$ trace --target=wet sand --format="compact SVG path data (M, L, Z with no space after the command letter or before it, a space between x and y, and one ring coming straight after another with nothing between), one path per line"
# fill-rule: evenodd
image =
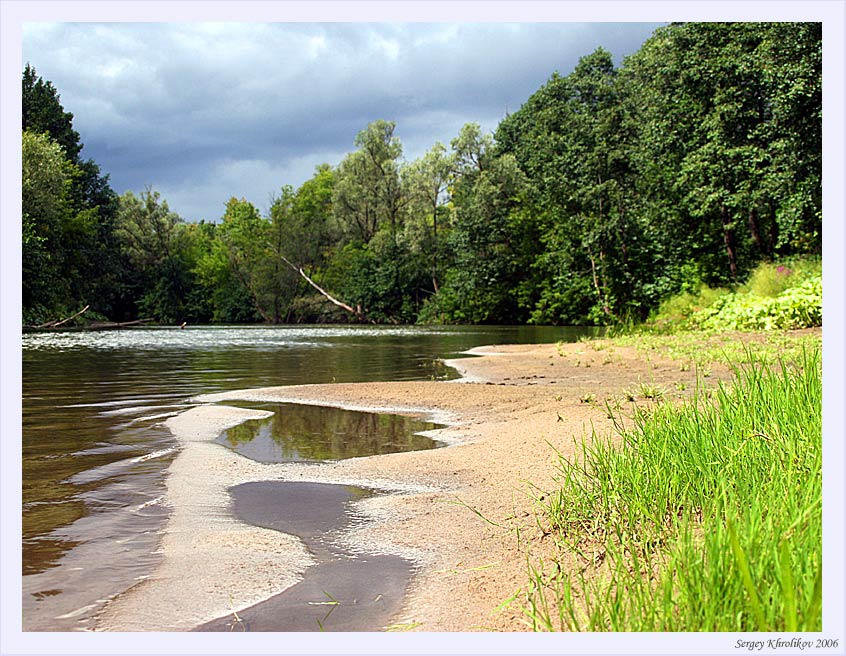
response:
M298 536L262 525L270 523L263 520L253 525L241 519L233 509L232 486L261 481L299 481L361 486L382 491L403 493L424 491L428 488L374 476L352 476L346 463L357 460L316 464L298 463L268 464L249 460L214 441L223 429L244 421L269 415L265 412L215 404L198 406L166 422L180 443L180 450L168 472L166 502L172 509L160 545L161 563L152 575L109 603L96 619L96 631L189 631L214 620L235 615L273 597L299 583L318 560ZM355 564L352 554L391 555L404 559L386 562L386 572L397 571L398 579L390 584L406 588L408 562L417 560L415 553L374 547L355 538L370 515L367 504L378 497L348 499L349 514L357 519L348 525L349 532L336 535L339 544L347 548L343 556ZM340 522L343 514L339 509L330 513L323 527ZM402 597L391 588L384 596ZM277 622L271 630L283 630ZM378 608L387 608L387 600ZM339 613L339 620L349 614Z
M178 438L180 449L167 474L165 503L171 508L159 549L162 561L152 575L112 601L97 618L96 630L150 631L187 630L211 618L248 607L294 584L313 560L297 539L274 530L246 525L231 516L228 490L233 476L237 476L239 456L212 442L221 430L249 419L267 416L266 412L218 406L202 407L202 422L195 421L196 413L191 410L168 420L166 424Z
M338 539L354 520L350 502L373 494L363 489L348 486L311 483L256 482L239 485L231 489L235 518L252 525L276 530L299 537L317 562L305 571L303 580L278 595L245 610L201 625L196 631L379 631L389 625L391 619L400 609L413 570L411 561L396 556L368 554L354 551L338 543Z

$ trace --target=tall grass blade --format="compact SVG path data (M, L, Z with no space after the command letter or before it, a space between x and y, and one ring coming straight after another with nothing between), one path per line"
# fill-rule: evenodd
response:
M790 559L790 554L787 540L783 540L780 546L780 564L782 584L782 594L784 602L785 627L788 632L795 632L798 630L797 625L798 620L795 591Z
M729 537L733 554L738 568L740 572L743 585L748 595L752 609L758 623L758 630L765 630L766 622L754 585L746 556L738 540L734 525L731 519L727 517L726 520Z
M806 631L813 630L821 630L821 621L817 625L817 617L821 615L822 601L822 567L820 566L816 576L812 595L805 616L804 627Z

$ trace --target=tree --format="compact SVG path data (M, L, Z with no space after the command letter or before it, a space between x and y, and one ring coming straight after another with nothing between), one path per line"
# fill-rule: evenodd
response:
M513 293L518 284L521 265L516 211L519 207L525 180L513 155L496 156L492 136L482 134L480 126L472 123L464 126L452 143L454 162L455 180L452 192L453 215L449 241L453 259L444 284L437 295L429 301L425 318L474 323L519 322L517 295Z
M327 264L331 259L339 234L333 214L332 200L336 174L327 163L316 167L314 176L294 192L290 186L283 187L281 196L275 198L270 210L270 215L275 243L273 248L275 263L283 268L278 274L287 276L287 307L285 320L339 320L331 311L340 308L359 317L361 312L334 297L314 279L320 277Z
M333 211L333 194L337 175L330 165L324 163L316 167L313 177L303 183L293 196L289 218L291 226L289 230L290 240L286 245L285 252L289 254L291 259L303 266L316 267L323 266L333 247L340 237ZM295 244L296 252L292 251Z
M662 219L665 233L671 235L669 266L679 272L694 269L698 279L711 284L734 283L763 257L818 251L821 215L819 173L820 131L820 33L815 24L692 23L661 28L626 64L626 74L637 95L637 170L642 193L653 200L653 212ZM679 285L688 284L678 272Z
M22 86L22 129L37 133L48 133L60 146L69 160L75 164L79 163L79 154L82 148L79 135L72 127L73 114L65 111L60 102L60 96L52 83L39 77L34 67L27 63L23 73Z
M194 244L196 259L192 272L196 281L189 296L190 306L198 310L214 323L254 323L263 319L256 311L252 296L232 269L227 249L219 234L221 225L216 223L200 223L194 230Z
M22 299L25 321L36 322L56 306L63 306L69 302L67 280L62 276L63 262L63 223L68 210L69 185L75 172L73 165L65 158L63 148L46 134L37 134L25 129L22 135Z
M399 174L399 160L402 154L401 142L394 136L395 122L379 120L371 123L356 136L355 143L358 149L344 158L338 168L333 201L334 210L341 225L345 226L349 237L365 244L370 242L380 227L387 225L394 239L400 227L401 211L407 201Z
M101 173L99 166L92 159L80 161L77 166L79 173L74 179L70 189L70 201L75 213L72 229L66 237L74 246L71 258L76 275L72 276L72 294L90 304L97 311L106 316L127 321L129 309L122 296L124 266L116 233L117 215L119 204L118 197L109 184L109 175Z
M149 187L138 197L129 190L119 200L117 235L122 253L128 268L128 290L139 312L144 315L168 323L181 323L184 319L184 302L192 284L190 272L191 266L184 258L185 253L179 243L183 221L177 214L171 211L158 192Z
M395 322L412 320L420 303L420 268L403 236L410 197L401 168L402 145L394 133L395 123L379 119L370 124L357 135L355 142L358 149L346 156L337 169L333 198L333 209L337 222L344 234L328 274L333 285L352 307L358 308L371 319Z
M662 298L681 289L696 291L701 283L722 284L738 282L761 257L813 251L819 242L818 166L819 138L819 36L813 24L685 24L662 28L616 71L607 52L600 50L582 59L569 76L554 75L519 110L502 121L496 132L498 153L513 153L530 184L523 210L537 222L543 247L531 270L538 297L534 321L607 322L643 318Z
M278 323L279 291L277 281L268 272L268 266L273 270L274 265L270 260L270 246L272 242L271 223L263 218L253 204L244 199L232 197L227 203L225 212L217 233L233 275L249 293L256 312L268 323Z
M33 236L50 231L53 238L41 240L41 256L31 247L34 242L24 248L25 314L32 309L34 303L39 305L41 314L63 313L71 306L91 305L93 311L119 317L125 311L120 296L122 270L114 231L117 208L117 198L94 160L81 160L80 155L83 146L72 124L73 114L64 111L58 93L51 83L37 76L35 69L27 63L22 80L22 124L25 134L44 135L56 144L67 164L66 187L61 195L53 197L62 204L61 219L53 218L50 227L43 223L47 218L32 213L22 217L24 235ZM54 272L48 276L58 281L50 294L34 298L32 284L36 277L44 278L48 270ZM49 264L44 261L43 256L49 256Z
M571 74L565 77L555 74L515 113L503 120L496 133L500 153L513 153L533 190L527 194L526 213L536 221L542 248L532 266L535 305L531 320L540 323L618 322L627 314L643 315L647 300L639 281L642 266L649 261L638 242L642 231L636 207L630 153L632 137L624 121L623 91L609 52L600 49L581 59Z
M786 254L807 252L821 254L822 161L822 23L768 23L759 44L749 58L751 65L755 63L762 69L762 84L765 90L770 118L756 136L766 146L770 157L760 184L762 190L750 219L759 213L770 228L760 226L761 241L768 240L764 252Z
M451 182L454 166L454 158L439 141L434 146L421 158L415 161L405 169L405 175L412 205L410 217L421 219L411 223L411 228L416 234L411 235L411 239L418 249L429 253L431 260L431 275L433 294L439 291L439 262L442 250L442 237L439 233L439 218L445 211L449 198L448 189Z

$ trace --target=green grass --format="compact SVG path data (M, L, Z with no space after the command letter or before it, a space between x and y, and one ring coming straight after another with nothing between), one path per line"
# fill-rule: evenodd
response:
M729 293L728 289L720 288L711 288L706 285L702 284L695 294L690 292L682 292L663 301L659 306L653 318L653 323L674 325L683 323L693 315L711 306L721 297Z
M750 354L758 361L770 365L782 360L792 360L800 357L803 350L821 347L821 333L798 334L787 331L758 331L754 339L739 339L735 332L693 330L667 334L660 334L647 331L636 331L607 340L611 345L635 347L646 356L651 354L678 360L685 370L689 369L686 363L692 363L700 368L713 363L729 364L742 361Z
M529 563L529 585L523 601L525 614L535 630L632 631L821 631L821 359L819 347L804 350L795 361L770 368L750 355L737 369L734 386L720 385L710 399L699 395L682 405L660 404L647 414L635 414L632 429L619 429L623 445L594 434L574 463L560 456L560 489L546 496L539 511L556 542L555 558Z

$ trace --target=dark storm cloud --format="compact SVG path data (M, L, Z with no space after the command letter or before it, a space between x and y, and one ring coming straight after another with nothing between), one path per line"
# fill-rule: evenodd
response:
M244 196L263 208L283 184L300 185L324 160L334 165L354 147L355 135L371 121L382 118L396 121L407 159L419 156L438 139L447 145L464 123L474 120L490 131L507 112L516 110L555 70L567 75L581 57L601 46L612 52L617 63L637 50L658 24L564 23L462 23L448 24L358 23L113 23L27 24L23 40L23 57L45 78L53 81L86 146L82 155L96 159L118 193L152 184L186 219L218 218L229 195Z

